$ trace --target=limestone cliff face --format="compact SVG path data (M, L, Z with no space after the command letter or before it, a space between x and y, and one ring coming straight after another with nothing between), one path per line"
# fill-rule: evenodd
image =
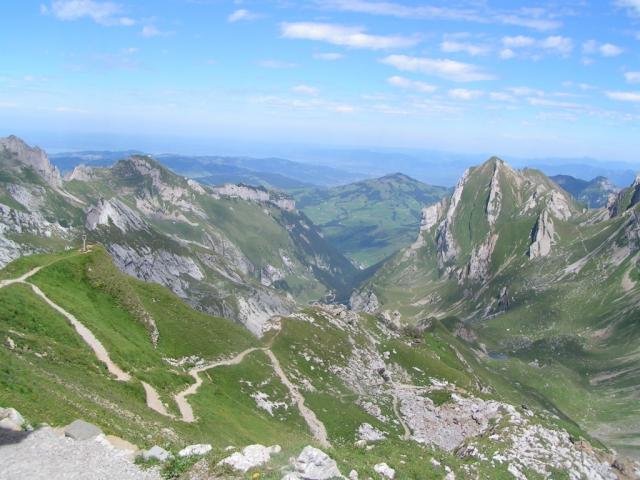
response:
M56 237L65 240L70 240L72 237L72 230L57 223L53 223L46 220L38 211L30 212L22 212L0 203L0 269L8 263L21 256L36 253L42 251L42 248L34 244L16 241L11 237L23 235L47 238L52 238Z
M487 236L485 241L473 248L470 259L466 267L461 270L459 276L459 281L462 282L465 280L482 281L486 280L489 276L492 255L499 236L497 233L493 233Z
M531 238L532 242L529 248L529 257L532 258L544 257L549 255L555 240L555 228L552 220L546 209L539 216L531 234Z
M500 168L504 165L502 161L496 161L490 187L490 191L485 210L489 224L492 228L494 226L499 216L502 205L502 193L500 187Z
M352 310L372 314L377 313L380 307L378 299L375 293L371 291L357 291L352 294L349 301L349 305Z
M133 230L148 230L145 222L130 208L121 201L115 198L107 200L101 198L95 206L90 207L86 214L85 227L91 231L95 230L101 225L108 226L112 224L116 227L123 233Z
M62 185L62 178L58 169L50 163L49 159L46 153L38 147L30 147L23 141L14 135L0 139L0 147L7 150L19 162L30 167L50 185L55 188L60 188Z
M440 269L444 268L446 263L456 258L458 250L452 231L452 227L457 210L460 203L465 186L471 171L467 169L457 184L453 193L449 201L449 205L447 210L445 219L439 224L436 233L436 241L438 249L438 262Z
M264 189L265 188L254 187L242 184L227 184L219 186L213 187L213 191L220 196L234 198L238 198L259 203L265 203L274 205L286 211L292 211L296 209L295 201L281 194Z

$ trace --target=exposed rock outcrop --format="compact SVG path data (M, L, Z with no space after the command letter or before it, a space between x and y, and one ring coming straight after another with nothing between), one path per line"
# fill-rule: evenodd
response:
M55 188L60 188L62 185L62 178L58 169L52 165L46 153L38 147L31 147L18 137L12 135L8 137L0 138L0 147L5 149L19 162L26 166L30 167L50 185Z
M112 224L123 233L133 230L147 230L148 228L145 222L141 219L139 215L121 201L115 198L107 200L105 199L100 199L97 205L90 207L86 214L85 226L88 230L92 231L102 225L107 226Z
M372 314L376 313L379 309L380 305L376 294L370 290L366 290L364 291L354 291L349 300L349 305L352 310Z
M237 452L219 462L219 465L227 465L237 471L246 472L254 468L267 464L270 460L272 455L280 453L281 448L278 444L270 447L266 447L262 445L256 444L243 448L241 452Z
M311 446L306 446L293 463L294 472L291 475L290 479L309 480L328 480L336 478L343 478L335 461L322 451Z
M546 209L539 215L531 234L531 242L529 249L529 257L532 258L544 257L550 254L553 245L555 240L555 227Z
M213 191L218 195L233 198L240 198L246 200L255 202L272 204L286 211L291 211L295 210L295 201L282 194L270 191L260 187L254 187L242 184L227 184L219 186L213 187Z
M469 177L471 171L467 169L458 182L450 199L445 219L438 226L436 234L436 242L438 250L438 265L440 269L444 268L446 264L455 258L458 252L457 246L451 230L457 209L460 203L465 185Z
M470 259L466 267L460 272L459 281L462 282L467 279L477 281L483 281L487 279L489 275L491 263L491 258L498 238L498 234L489 234L485 241L473 248Z
M500 169L504 164L502 160L496 160L490 186L490 191L485 210L489 224L492 228L494 226L500 214L502 203L502 193L500 187Z

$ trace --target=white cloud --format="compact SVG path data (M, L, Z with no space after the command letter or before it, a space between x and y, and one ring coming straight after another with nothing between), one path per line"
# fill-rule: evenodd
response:
M297 66L297 64L289 62L282 61L270 59L265 59L257 62L258 66L265 68L274 69L282 69L293 68Z
M436 59L421 57L415 57L403 55L391 55L380 60L385 64L390 65L402 71L419 72L428 75L436 76L457 82L471 82L476 81L491 80L496 77L487 73L475 65L459 62L447 59Z
M415 90L422 93L430 93L434 92L437 88L436 86L428 84L424 82L412 80L404 77L398 76L393 76L387 79L387 81L390 85L400 88L406 89Z
M640 14L640 0L618 0L614 3L621 7L630 9L632 13L639 14Z
M412 19L446 20L482 23L495 23L519 26L545 31L559 28L562 24L545 10L541 9L522 9L507 13L494 11L488 8L480 9L471 6L463 8L434 6L430 5L411 6L389 1L351 0L325 0L321 4L328 8L333 8L344 11Z
M499 52L499 56L501 59L505 59L507 60L515 57L516 56L515 52L511 49L506 48L508 49L503 49Z
M613 100L628 102L640 102L640 92L630 92L614 91L606 92L607 97Z
M640 72L626 72L625 74L625 78L628 83L640 83Z
M511 87L506 90L517 96L543 96L544 92L540 90L529 87Z
M319 93L319 89L316 87L305 85L298 85L291 88L292 92L301 94L310 95L316 95Z
M582 46L582 50L584 54L589 55L599 54L604 57L613 57L618 56L623 53L624 50L620 47L616 45L609 43L605 43L601 44L594 40L589 40L584 42Z
M145 25L141 31L141 36L148 38L166 36L172 35L174 32L160 30L156 26L152 25Z
M490 92L489 96L491 100L505 102L514 102L515 98L511 95L507 93L501 92Z
M259 15L249 11L245 9L237 9L226 18L229 23L234 23L240 21L248 21L253 20L259 18Z
M112 2L105 2L93 0L57 0L52 2L50 7L42 6L41 13L46 14L51 14L57 18L64 21L72 21L84 18L89 18L100 25L109 26L132 26L136 24L136 21L123 15L123 6Z
M453 40L444 40L440 45L440 47L443 52L452 53L464 52L472 56L484 55L489 52L489 47L482 45L478 45L465 42L461 42Z
M501 39L504 48L500 53L500 57L504 59L514 58L517 54L516 51L520 49L525 50L525 55L530 57L539 58L539 53L534 54L534 50L540 50L557 53L564 56L569 55L573 49L573 42L570 38L562 36L551 36L541 39L536 39L528 36L518 35L516 36L506 36Z
M335 52L325 52L321 53L315 53L313 56L315 59L327 61L334 61L342 59L345 57L343 54Z
M471 90L459 88L460 89L453 89L449 90L448 95L452 98L459 100L464 100L466 101L476 99L484 95L484 92L479 90Z
M352 113L356 111L356 107L349 105L334 105L329 107L329 109L334 111L338 113Z
M620 47L613 44L607 43L605 43L599 47L599 50L602 56L609 57L614 57L619 55L623 53L623 49Z
M573 49L573 42L570 38L561 36L549 36L539 42L539 46L544 49L549 50L555 51L561 55L565 56L570 54Z
M327 42L336 45L345 46L355 48L363 48L376 50L409 47L416 44L420 41L417 37L374 35L365 33L364 27L353 27L327 23L305 22L296 22L294 23L281 23L281 30L282 36L287 38L313 40Z
M507 36L502 38L502 43L504 47L510 49L515 48L519 48L532 46L536 43L536 39L526 36L519 35L517 36Z
M527 99L530 105L535 106L551 107L567 109L585 109L584 105L579 104L570 102L559 101L537 97L531 97Z

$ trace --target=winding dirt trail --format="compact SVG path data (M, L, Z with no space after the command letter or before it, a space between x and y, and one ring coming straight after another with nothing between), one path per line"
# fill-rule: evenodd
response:
M264 350L269 357L275 372L279 377L281 381L288 389L291 396L295 401L299 411L309 427L314 437L322 446L327 448L331 447L325 425L319 420L313 411L306 406L304 397L293 383L287 377L274 353L269 349Z
M273 338L267 347L255 347L244 350L232 358L193 368L189 371L189 375L193 377L196 382L174 396L175 401L178 406L181 416L181 420L190 424L195 421L193 410L186 397L196 394L203 382L199 374L207 370L219 367L236 365L242 362L245 357L249 354L256 351L263 351L269 358L275 373L288 390L290 395L294 401L301 415L307 424L313 436L318 443L327 448L331 447L325 425L319 420L313 411L306 406L304 397L293 383L288 378L275 354L270 350L270 346L273 341Z
M109 372L116 377L117 380L126 382L131 380L131 376L112 361L106 349L90 330L79 321L72 314L68 312L48 298L40 288L33 284L26 282L21 283L30 286L34 293L47 303L49 306L65 317L84 341L93 351L96 357L107 366Z
M194 411L186 398L198 392L203 382L200 373L217 367L237 365L249 354L256 351L263 351L269 358L275 373L286 387L316 441L321 445L327 448L331 446L325 425L320 421L312 410L306 406L304 397L293 383L289 380L278 359L270 349L275 337L268 342L266 347L252 347L241 352L234 357L193 368L188 373L195 381L189 387L175 395L174 399L180 411L181 420L188 423L195 422ZM35 268L17 278L0 281L0 288L15 284L23 284L29 286L33 292L52 308L65 317L84 341L93 351L97 359L104 363L111 374L119 381L129 382L132 377L111 360L107 350L91 331L74 316L54 302L36 285L25 281L48 265L44 265ZM146 394L146 403L149 408L166 417L175 418L167 410L158 393L151 385L141 382ZM399 417L396 406L397 400L394 395L394 408ZM404 422L405 432L409 431Z
M255 347L243 351L231 359L223 360L202 366L193 368L187 373L194 378L195 382L186 389L174 396L175 401L178 406L183 422L191 423L195 421L195 419L192 408L186 398L187 397L196 393L202 384L203 382L199 374L200 373L210 369L222 366L238 365L248 354L262 349Z
M410 389L406 387L416 387L412 385L397 384L393 381L391 385L392 389L391 393L392 397L392 404L395 416L402 426L404 431L402 439L406 441L410 440L412 432L404 420L400 411L399 406L399 401L396 389Z
M29 286L35 294L43 300L48 305L66 318L86 344L91 348L97 359L105 364L109 372L119 381L127 382L131 380L131 375L120 368L116 363L111 360L108 352L102 344L95 336L92 331L83 324L73 315L51 300L39 287L34 284L27 282L27 280L48 265L42 265L31 270L19 277L14 279L9 279L0 281L0 289L15 284L21 284ZM145 391L147 406L157 412L165 416L173 418L173 416L167 412L166 408L162 402L158 393L152 386L144 382L141 382Z
M129 381L132 377L111 360L106 349L90 330L79 321L70 313L65 310L46 296L42 290L34 284L27 282L26 280L41 270L44 266L34 268L16 279L4 280L0 283L0 288L15 284L23 284L29 286L33 292L52 308L65 317L84 341L93 351L97 358L107 366L109 372L116 377L117 381Z
M171 418L175 418L167 410L165 406L162 402L160 397L157 391L150 385L145 382L141 381L146 395L146 403L149 408L164 416Z

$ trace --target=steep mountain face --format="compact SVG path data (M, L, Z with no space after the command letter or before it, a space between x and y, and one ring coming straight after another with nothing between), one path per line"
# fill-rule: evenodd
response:
M349 261L324 241L310 220L297 210L292 200L262 188L228 185L212 188L176 175L148 156L133 156L108 168L78 167L63 180L41 150L32 150L17 138L4 141L5 175L3 179L2 215L8 219L2 226L3 254L7 261L24 253L62 248L76 242L85 231L90 241L98 241L104 244L122 270L141 279L163 284L201 310L240 321L256 335L260 335L264 324L270 317L294 311L296 301L306 303L333 292L344 296L356 271Z
M541 173L533 170L515 170L495 157L479 167L471 169L461 178L452 196L425 210L417 241L382 268L368 284L352 297L351 304L373 312L389 321L415 323L432 317L439 318L454 316L464 321L467 326L458 333L477 347L487 362L500 365L505 375L531 389L532 394L546 399L560 414L569 416L598 436L621 450L635 451L634 439L640 433L640 415L636 401L640 385L633 373L640 369L637 351L640 291L637 285L640 224L636 216L636 183L613 198L608 209L583 211L566 192ZM585 408L590 403L598 407Z
M345 255L363 267L368 267L386 258L412 242L415 237L415 230L419 225L423 206L438 202L449 190L443 187L431 186L399 173L329 189L302 190L294 193L299 208L305 212L321 230L324 236L332 242Z
M585 205L589 208L599 208L607 206L610 196L617 193L621 190L606 178L600 176L595 178L590 181L583 180L567 175L558 175L549 177L561 187L568 192L577 200Z
M49 246L54 249L61 249L75 238L74 230L81 226L83 221L83 202L62 189L63 183L58 170L50 164L46 154L38 148L30 148L15 136L0 139L0 267L22 255L33 253Z

